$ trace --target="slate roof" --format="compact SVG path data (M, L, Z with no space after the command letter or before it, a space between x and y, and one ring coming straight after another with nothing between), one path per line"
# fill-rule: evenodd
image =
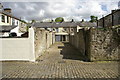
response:
M97 27L97 23L96 22L90 23L92 22L82 22L78 24L79 26L84 27Z
M98 25L96 23L86 22L64 22L60 23L52 22L36 22L31 26L36 27L44 28L53 27L63 27L67 28L72 27L73 28L77 26L77 25L83 27L96 27Z
M14 25L10 26L11 25L7 26L9 25L6 26L5 24L4 26L0 26L0 32L10 32L10 30L14 29L16 27L18 26L12 26Z
M47 22L36 22L31 26L35 27L39 27L43 28L48 27L52 27L53 23Z
M78 25L74 22L63 22L61 23L55 23L51 26L54 27L76 27Z
M20 19L14 16L10 13L4 11L0 11L0 13L8 16L14 18L18 20L20 20Z
M0 11L0 13L8 16L18 20L23 22L25 23L27 22L25 22L19 18L18 18L14 16L10 13L4 11Z

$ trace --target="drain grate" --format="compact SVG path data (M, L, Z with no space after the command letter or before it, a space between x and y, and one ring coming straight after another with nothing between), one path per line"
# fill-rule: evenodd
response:
M66 61L58 61L58 63L66 63Z

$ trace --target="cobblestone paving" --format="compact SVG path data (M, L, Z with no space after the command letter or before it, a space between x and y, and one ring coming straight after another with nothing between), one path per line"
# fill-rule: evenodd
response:
M118 77L118 62L84 62L82 56L82 54L80 58L80 53L70 45L67 43L62 43L58 42L60 43L56 43L52 46L39 58L37 60L35 63L31 62L3 62L2 65L2 77L5 78L107 78L104 80L107 80L108 77L110 79L111 78L113 79Z

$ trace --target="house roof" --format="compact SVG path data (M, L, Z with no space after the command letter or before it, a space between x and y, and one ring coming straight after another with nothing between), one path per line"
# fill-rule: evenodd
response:
M1 26L0 27L0 32L9 32L16 27L18 26L14 26L10 25L9 26L7 25L3 25Z
M98 25L96 23L86 22L64 22L60 23L54 22L36 22L31 26L36 27L44 28L55 27L62 27L67 28L72 27L73 28L77 26L77 25L82 27L86 26L84 27L94 27Z
M10 13L4 11L0 11L0 13L8 16L18 20L22 22L27 23L25 21L21 20L21 19L14 16Z
M97 23L96 22L90 23L92 22L82 22L77 24L82 27L96 27L97 25Z
M118 12L120 12L120 9L115 9L117 10L111 10L113 11L109 14L99 19L98 21L102 20L102 19L107 17L111 15L111 16L116 13ZM118 14L119 14L120 13L118 13Z
M47 22L36 22L31 26L35 27L39 27L43 28L48 27L52 27L53 23Z
M54 22L52 26L53 27L76 27L78 25L74 22L68 22L56 23Z
M20 20L20 19L14 16L10 13L4 11L0 11L0 13L1 13L10 17L15 18L15 19Z

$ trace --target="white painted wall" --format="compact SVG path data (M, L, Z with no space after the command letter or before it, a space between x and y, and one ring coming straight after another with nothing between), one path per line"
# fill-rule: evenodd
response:
M0 14L0 23L1 21L1 15L3 14Z
M0 79L2 80L2 62L0 62ZM2 51L2 47L1 49L2 45L0 45L0 56L1 54L0 59L2 58L2 53L1 55ZM2 44L2 41L0 41L0 44Z
M2 49L2 52L0 52L0 61L12 60L16 60L29 61L35 61L34 45L34 32L33 28L30 28L29 31L29 38L0 38L0 42L3 42L1 43L0 44L1 45L3 46L0 46L0 49Z

